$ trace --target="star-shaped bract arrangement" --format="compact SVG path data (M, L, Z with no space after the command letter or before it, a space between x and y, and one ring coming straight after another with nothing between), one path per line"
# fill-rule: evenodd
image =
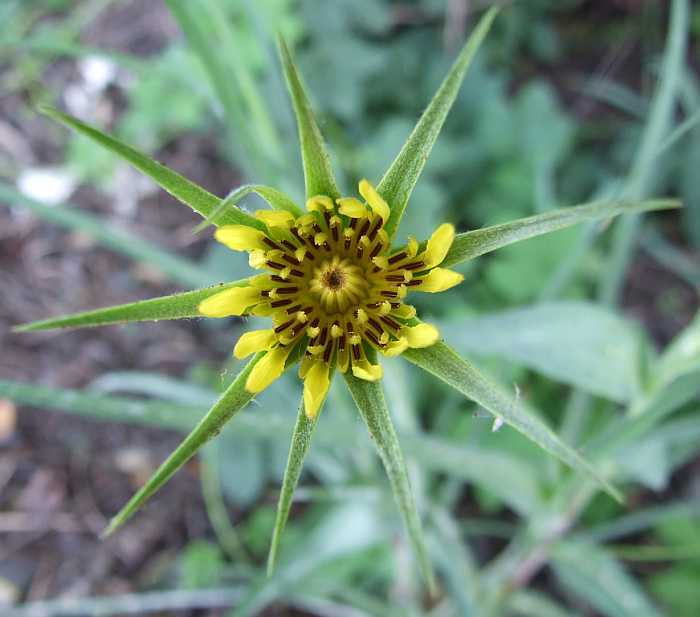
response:
M421 322L405 299L410 291L436 292L446 290L463 280L450 267L512 243L580 223L627 213L674 208L680 204L669 199L638 202L592 202L456 235L451 224L440 225L424 245L409 237L407 244L395 246L395 234L411 194L473 58L499 10L491 9L483 16L404 145L376 188L364 179L359 186L360 198L340 196L323 139L287 46L279 40L282 63L297 121L307 194L306 213L283 192L265 185L243 185L223 200L98 129L49 107L41 110L121 157L217 227L216 238L234 250L249 251L251 267L268 271L251 278L189 292L35 322L15 328L20 331L92 326L151 320L255 314L272 318L270 329L246 333L235 344L236 357L252 357L196 427L111 522L105 533L112 533L143 505L163 484L261 390L297 362L305 385L279 500L268 565L272 571L301 470L333 374L337 369L343 376L383 462L422 571L430 587L434 579L404 461L381 386L382 369L376 354L400 355L475 402L577 471L586 474L618 501L622 497L591 464L565 443L522 403L515 410L511 396L440 340L437 328ZM272 207L253 216L238 207L239 200L255 192Z

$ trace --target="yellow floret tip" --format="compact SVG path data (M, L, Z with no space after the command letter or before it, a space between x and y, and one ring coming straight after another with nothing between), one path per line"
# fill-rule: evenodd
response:
M351 218L362 218L368 216L368 211L364 204L357 199L352 197L350 197L337 199L340 213Z
M226 225L217 229L215 233L215 238L220 242L233 250L240 251L248 251L256 249L264 250L268 248L264 241L266 237L265 233L257 229L244 225Z
M433 233L427 243L423 258L426 268L431 268L440 264L444 259L447 253L451 247L455 236L455 229L453 225L446 223L439 226Z
M244 358L254 353L270 349L276 341L274 330L271 329L267 330L258 330L244 333L238 340L234 348L234 356L239 359Z
M288 211L280 210L259 210L255 212L255 218L265 223L268 228L278 227L285 228L290 228L295 219L294 215Z
M217 317L238 316L243 315L246 309L258 303L260 299L260 291L256 287L235 287L218 293L202 301L198 306L199 313L208 317Z
M433 293L445 291L461 283L464 279L463 275L457 272L448 269L436 267L432 269L419 285L413 288L418 291Z
M330 384L329 375L329 367L327 363L321 361L317 361L312 364L310 368L306 371L304 378L304 386L303 397L305 414L310 419L314 419L317 415L325 399L329 389Z
M423 348L428 347L436 343L440 337L438 329L433 325L425 323L422 323L415 326L402 328L402 333L406 338L408 346L412 348Z
M366 360L363 362L352 365L352 372L355 377L368 381L374 382L382 378L383 374L383 370L381 365L373 365Z
M284 371L287 358L291 351L291 347L278 346L265 354L254 366L246 381L245 387L248 392L253 393L258 393L264 390L272 383L281 376Z
M388 219L390 214L390 208L386 202L379 194L371 183L365 179L364 179L359 182L359 191L362 196L367 202L374 213L382 218L385 223Z

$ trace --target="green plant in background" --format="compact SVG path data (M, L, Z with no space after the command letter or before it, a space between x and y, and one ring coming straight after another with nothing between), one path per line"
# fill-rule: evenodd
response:
M611 309L625 258L609 268L605 246L592 246L602 227L595 221L654 205L637 201L669 188L677 174L687 189L686 221L696 214L690 161L681 138L695 132L694 80L683 60L684 41L689 31L687 2L675 0L657 89L650 99L609 85L595 93L622 111L610 149L585 148L577 121L560 109L548 83L534 77L512 100L507 91L517 52L525 49L545 63L571 51L551 26L558 9L512 7L485 44L490 58L508 58L508 71L485 70L478 58L413 196L399 231L422 237L438 216L464 228L487 227L458 235L441 267L458 266L467 279L440 304L420 293L415 304L459 352L489 358L488 368L523 389L522 400L437 344L402 354L455 386L447 389L389 360L382 381L406 462L394 478L411 485L423 523L427 558L440 576L436 606L428 606L412 588L404 545L365 432L353 419L357 405L343 388L331 388L322 428L311 435L317 421L299 411L290 454L301 444L304 457L286 460L297 379L286 373L260 397L261 408L239 416L202 450L201 483L218 546L194 543L182 550L178 591L151 590L122 597L28 604L16 614L74 614L235 605L235 616L254 615L274 601L315 614L338 615L347 605L358 615L571 615L582 602L611 617L663 614L649 596L681 615L697 614L696 569L691 528L699 506L691 498L650 508L637 500L666 487L673 472L698 453L697 386L700 373L700 322L697 318L658 355L645 332ZM420 27L389 35L389 9L381 2L301 3L298 15L284 2L269 2L262 11L245 2L169 0L169 4L194 53L178 43L149 61L114 57L143 76L116 130L122 139L150 149L182 130L209 129L217 111L229 130L220 148L252 179L261 177L290 194L290 199L263 185L245 185L221 201L89 126L51 110L87 138L78 154L92 153L88 139L116 151L186 203L200 205L207 224L241 224L225 218L242 198L256 192L273 205L301 203L286 147L291 143L264 45L266 34L259 24L279 14L296 23L280 25L289 39L304 33L300 62L324 115L321 123L346 173L337 184L348 187L363 177L380 178L444 70L435 48L439 37ZM83 392L0 381L0 393L19 402L97 418L190 431L219 394L221 380L194 367L183 380L136 372L110 373ZM175 281L196 286L238 276L239 269L225 250L217 260L188 261L113 229L75 209L48 207L0 185L0 196L70 229L81 229L111 248L158 267ZM199 305L225 286L72 316L79 322L47 320L45 326L121 323L128 314L140 320L199 316ZM697 264L680 262L656 227L624 224L625 231L605 236L612 254L622 255L632 236L692 281L697 279ZM277 570L267 577L260 567L273 530L273 562L302 462L318 483L297 488L294 500L312 507L290 520ZM627 487L631 512L598 496L590 474L569 474L546 451L565 459L585 453L573 466ZM464 411L464 394L532 437L547 437L543 450L507 430L495 432ZM149 110L149 84L174 83L172 117ZM266 483L283 483L277 513L260 499ZM629 574L637 562L669 559L663 572ZM248 509L232 529L220 490L233 503ZM244 370L221 397L247 396ZM581 222L590 224L526 243L506 244ZM442 19L442 7L429 0L417 3L428 19ZM545 302L475 318L470 315L537 299ZM527 584L546 565L552 574L545 589ZM484 535L504 539L506 548L483 553ZM481 518L463 514L465 484ZM415 541L418 515L399 501ZM590 193L605 199L555 211L555 204L587 200ZM27 38L27 49L49 49L49 40ZM673 127L676 100L687 114L686 121ZM407 90L399 62L418 77ZM388 412L369 396L360 401L370 411ZM191 120L216 98L213 110L196 124ZM372 395L380 386L354 382ZM68 55L99 51L65 47ZM491 259L471 259L504 246ZM583 301L593 290L604 302ZM634 532L635 544L616 544ZM380 183L379 194L397 214ZM695 228L687 225L679 230L692 237Z
M257 394L301 358L300 374L304 379L304 394L294 432L278 508L269 562L271 572L300 473L334 369L340 369L383 462L425 578L433 586L431 566L409 484L408 473L380 384L382 366L376 363L376 350L388 356L400 354L474 401L572 467L589 475L617 500L622 498L597 469L571 448L534 415L523 410L439 338L437 328L417 321L415 308L402 302L407 291L441 292L461 282L462 276L446 268L512 243L581 222L619 214L677 207L675 201L601 202L570 208L457 235L451 225L441 225L424 246L411 239L407 245L389 249L413 190L469 66L498 11L492 8L481 20L402 149L376 188L364 179L358 188L366 203L339 194L326 149L299 76L284 43L280 43L282 62L297 120L305 178L308 214L303 214L291 198L276 189L261 185L243 186L221 201L201 188L121 142L76 119L50 108L44 112L115 152L218 227L216 238L233 250L249 250L251 267L269 269L272 274L169 297L46 320L18 327L22 331L201 316L272 315L275 328L243 334L233 351L238 358L254 356L188 437L111 522L106 533L112 533ZM235 204L247 193L257 193L273 207L250 216Z

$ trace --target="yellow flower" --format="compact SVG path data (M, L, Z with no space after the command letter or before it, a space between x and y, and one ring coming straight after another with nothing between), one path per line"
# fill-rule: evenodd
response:
M410 291L433 292L445 291L464 280L459 273L439 267L454 239L454 226L447 224L440 225L422 249L412 237L405 247L392 253L384 226L389 216L389 206L367 180L359 182L359 192L365 201L350 196L334 200L324 195L313 196L307 202L308 213L297 217L286 211L258 211L255 216L267 228L264 232L242 225L223 226L216 231L215 238L230 248L249 252L251 267L269 272L252 279L249 286L232 288L209 297L199 305L200 314L211 317L252 314L272 317L273 329L245 333L235 346L234 354L240 358L263 350L267 353L254 367L246 381L246 389L253 393L260 392L281 375L293 350L303 353L299 373L304 382L305 413L312 419L317 415L327 394L332 367L344 373L350 370L358 378L374 382L382 377L382 367L368 360L366 348L370 347L388 356L395 356L407 349L431 346L439 339L439 331L430 324L414 324L415 308L405 301Z

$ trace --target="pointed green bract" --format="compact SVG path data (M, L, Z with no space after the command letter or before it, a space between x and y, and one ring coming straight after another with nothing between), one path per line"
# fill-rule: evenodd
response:
M310 447L311 441L319 416L313 419L307 418L302 400L300 404L291 442L286 468L278 502L275 524L268 557L267 568L268 575L272 574L276 565L280 541L289 515L294 493L300 477L306 455Z
M248 283L248 279L243 279L238 281L197 290L130 303L62 316L17 326L13 330L19 332L24 332L62 328L71 328L90 327L141 321L154 321L197 317L201 316L198 309L199 304L208 297L235 286L244 286Z
M422 349L411 349L404 352L403 356L410 361L454 388L483 407L492 414L559 459L575 470L587 474L611 496L621 503L623 498L619 491L603 478L595 468L572 448L562 441L553 431L534 415L526 410L516 396L509 396L498 386L489 380L472 365L458 355L453 349L442 341L430 347Z
M410 486L407 468L386 403L382 387L380 382L370 382L357 378L349 372L344 376L350 392L374 442L388 476L396 501L405 523L422 573L432 592L435 588L434 576L424 538L421 524Z
M174 171L141 153L132 147L75 118L52 107L42 106L38 111L71 128L114 153L150 178L171 195L204 217L210 216L221 200L201 187ZM243 224L264 230L264 224L233 205L218 219L218 224Z
M391 238L397 229L413 189L428 159L430 153L472 61L499 10L494 6L483 16L469 38L441 85L397 156L377 186L378 192L391 207L391 215L384 228Z
M229 207L237 205L243 198L252 193L257 194L267 202L272 209L279 210L284 210L290 212L296 217L300 216L304 213L291 198L285 193L272 187L264 185L256 185L251 184L240 186L232 191L217 205L209 216L201 223L197 226L196 231L198 231L210 224L219 225Z
M279 49L283 69L292 101L297 123L304 172L306 193L307 198L316 195L326 195L334 199L340 197L325 144L311 107L299 74L295 66L289 50L284 40L278 36Z
M454 241L441 266L449 267L511 244L568 227L579 223L604 219L627 213L636 213L677 208L681 206L680 201L669 199L635 202L622 201L618 202L598 201L556 210L533 216L456 235Z
M245 383L248 376L257 362L261 359L265 352L260 352L254 356L208 412L177 448L156 471L147 482L111 520L102 536L108 536L117 529L142 507L147 500L156 492L209 440L217 435L226 423L252 399L254 395L245 389Z

